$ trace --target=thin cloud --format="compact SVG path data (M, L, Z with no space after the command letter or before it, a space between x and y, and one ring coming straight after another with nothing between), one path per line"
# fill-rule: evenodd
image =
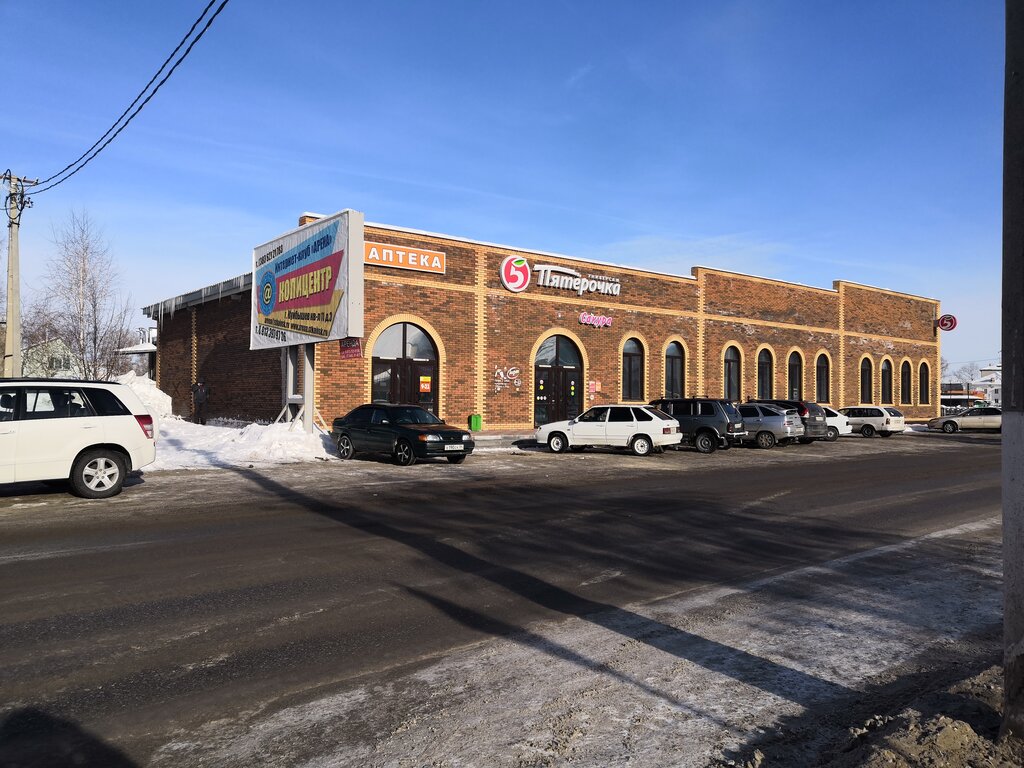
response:
M582 80L588 76L593 69L593 65L587 64L575 70L565 82L565 86L567 89L571 89L577 86Z

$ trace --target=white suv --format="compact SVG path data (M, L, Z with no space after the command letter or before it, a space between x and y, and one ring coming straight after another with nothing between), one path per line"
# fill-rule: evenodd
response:
M595 406L574 419L546 424L537 429L536 438L538 444L547 445L551 451L559 453L569 449L578 452L590 446L627 447L636 455L646 455L653 451L661 451L665 446L678 445L682 438L677 420L654 406L615 404Z
M106 498L120 493L127 473L155 461L156 422L136 394L126 386L111 382L52 379L0 379L0 483L63 480L69 481L75 494L88 498Z
M871 437L876 433L884 438L905 431L905 419L903 413L895 408L887 406L857 406L839 409L841 413L847 417L854 432L859 432L866 437Z

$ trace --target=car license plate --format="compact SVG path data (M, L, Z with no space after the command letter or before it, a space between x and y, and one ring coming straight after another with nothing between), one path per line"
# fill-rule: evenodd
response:
M464 450L464 445L460 443L458 444L446 444L444 447L445 451L460 451Z

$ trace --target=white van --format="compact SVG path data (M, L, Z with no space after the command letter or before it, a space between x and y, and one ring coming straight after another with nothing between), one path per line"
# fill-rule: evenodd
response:
M88 498L104 498L119 494L127 474L155 461L156 421L130 387L113 382L60 379L0 379L0 483L35 481L68 480L75 494Z

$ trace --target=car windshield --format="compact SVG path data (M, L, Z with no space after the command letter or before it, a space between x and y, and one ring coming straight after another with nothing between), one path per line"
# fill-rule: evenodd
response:
M883 409L890 415L896 417L901 417L904 415L900 411L894 408L887 408Z
M728 401L722 401L722 406L725 412L730 419L740 419L739 413L733 403Z
M439 424L444 423L437 416L423 408L411 406L390 409L390 415L394 423L399 424Z

